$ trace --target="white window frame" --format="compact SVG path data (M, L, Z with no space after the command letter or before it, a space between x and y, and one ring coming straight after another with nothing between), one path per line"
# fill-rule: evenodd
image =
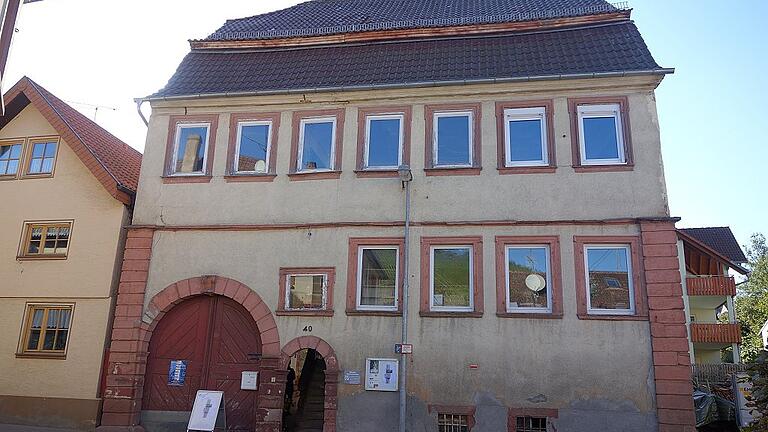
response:
M631 245L625 244L588 244L583 247L584 259L584 270L586 297L587 314L598 315L634 315L636 311L635 296L634 277L632 265L632 254ZM604 309L592 308L591 303L591 290L590 281L589 260L588 249L621 249L626 250L628 277L629 299L629 309Z
M504 249L505 275L505 287L506 309L508 313L552 313L553 291L552 283L551 252L549 245L539 244L527 244L525 245L515 244L513 245L506 245ZM545 249L547 273L546 277L547 299L547 308L533 307L513 307L511 304L510 294L509 265L509 249Z
M474 291L476 288L474 285L474 245L458 245L435 245L430 247L429 288L429 301L430 311L439 312L473 312L475 307L474 300ZM444 250L447 249L469 249L469 306L465 307L445 306L434 305L434 252L437 250Z
M337 116L325 116L323 117L317 117L303 118L300 120L299 135L299 143L297 153L297 161L296 172L304 173L307 172L331 172L338 168L335 166L336 152ZM303 169L303 159L304 143L305 125L312 124L327 123L332 122L331 148L329 166L331 167L327 169Z
M442 111L433 113L433 130L432 147L433 167L438 168L461 168L472 167L474 162L474 144L473 140L474 130L474 115L472 111ZM468 163L464 164L439 164L439 140L438 142L439 119L445 117L467 117L469 126L467 139L468 147Z
M285 284L285 311L323 311L327 309L328 301L328 293L329 275L326 273L319 272L315 273L290 273L286 274ZM290 296L291 295L290 284L292 277L313 277L316 276L320 276L323 278L322 293L322 306L319 308L295 308L291 307Z
M366 116L366 128L364 150L363 169L372 171L379 170L389 170L396 169L402 164L404 135L404 114L376 114ZM370 129L371 122L375 120L392 120L393 118L399 121L399 138L398 147L397 166L375 166L371 167L369 164Z
M359 246L358 249L357 268L356 283L356 309L366 311L397 311L399 307L400 275L400 267L399 263L400 257L400 247L383 245L381 246L374 245L370 246ZM390 250L396 250L396 276L394 298L394 306L369 305L361 305L362 285L363 250L379 250L381 249Z
M623 132L623 127L620 104L601 104L599 105L580 105L577 107L578 117L578 127L581 165L620 165L627 164ZM584 124L583 120L586 118L603 118L610 117L614 118L616 127L617 150L618 158L612 159L587 159L586 154L586 144L584 134Z
M252 121L239 121L237 124L237 133L235 153L232 170L233 173L240 174L265 174L270 172L270 159L272 143L272 121L268 120L258 121ZM267 137L267 148L265 158L265 171L242 171L238 169L242 136L243 128L249 126L268 126Z
M176 125L174 145L172 158L172 162L169 175L174 176L203 176L207 175L208 150L211 124L203 121L203 123L179 123ZM178 162L181 134L181 130L184 128L195 128L197 127L204 127L206 131L205 140L205 144L203 152L202 171L200 172L187 173L177 172L176 167Z
M505 167L538 166L547 166L549 163L546 111L546 107L535 107L531 108L509 108L504 110L505 152ZM531 120L539 120L541 129L541 143L542 159L538 160L512 161L512 142L510 132L510 122L515 121L529 121Z

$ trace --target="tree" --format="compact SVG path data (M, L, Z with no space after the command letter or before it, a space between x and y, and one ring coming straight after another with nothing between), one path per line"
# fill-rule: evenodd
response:
M768 318L768 246L764 235L757 233L751 236L751 244L746 249L746 253L749 263L750 274L747 281L739 287L739 291L736 298L736 308L737 320L741 323L742 329L741 358L744 363L754 362L763 351L763 347L760 330Z

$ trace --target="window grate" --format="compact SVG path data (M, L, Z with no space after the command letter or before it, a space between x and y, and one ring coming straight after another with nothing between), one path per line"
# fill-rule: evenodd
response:
M446 414L440 413L438 416L438 432L469 432L468 415L452 414Z
M518 416L516 419L516 432L547 432L547 417Z

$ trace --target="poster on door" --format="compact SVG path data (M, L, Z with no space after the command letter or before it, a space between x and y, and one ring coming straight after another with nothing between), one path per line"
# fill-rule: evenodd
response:
M171 360L170 362L168 376L168 386L183 386L185 382L186 373L187 367L187 360Z
M375 358L368 358L366 361L365 384L365 389L373 391L398 391L398 383L399 361L395 359Z

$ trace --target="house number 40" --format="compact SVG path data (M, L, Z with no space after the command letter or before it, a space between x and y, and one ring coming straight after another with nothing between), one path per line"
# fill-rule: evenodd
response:
M312 332L313 329L311 325L306 325L308 326L304 326L303 331L306 332Z

